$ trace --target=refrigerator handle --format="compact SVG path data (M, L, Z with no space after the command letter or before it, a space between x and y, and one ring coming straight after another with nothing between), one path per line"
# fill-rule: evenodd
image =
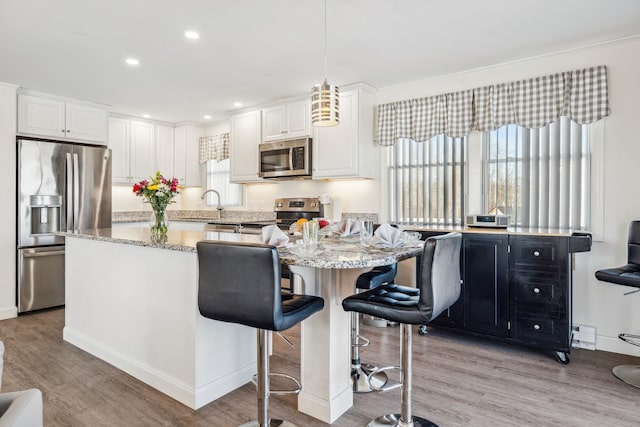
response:
M74 152L73 157L73 222L74 226L73 229L76 230L79 228L79 202L80 198L79 181L79 171L78 154Z
M65 196L66 224L66 231L73 231L73 225L74 221L73 216L73 205L74 201L73 184L73 170L71 153L66 153L66 180L65 185L66 189Z

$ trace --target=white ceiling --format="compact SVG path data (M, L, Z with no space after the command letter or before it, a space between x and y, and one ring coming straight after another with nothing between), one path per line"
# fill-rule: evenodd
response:
M203 114L213 115L212 121L223 119L236 108L232 104L238 100L246 107L306 93L324 78L323 0L0 0L0 81L48 93L107 104L117 112L138 116L148 113L157 120L205 122ZM640 0L327 0L327 33L328 81L338 86L362 81L379 88L640 34ZM197 43L186 39L183 34L189 28L202 34ZM125 57L137 57L141 64L134 69L124 63Z

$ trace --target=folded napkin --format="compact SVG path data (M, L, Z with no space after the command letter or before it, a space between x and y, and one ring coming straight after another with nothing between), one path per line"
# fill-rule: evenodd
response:
M274 246L279 247L287 245L289 241L289 237L276 225L269 225L262 228L262 239L263 243Z
M339 233L340 237L346 237L358 235L360 234L360 221L350 218L343 221L342 222L339 228Z
M387 223L383 223L377 228L371 241L371 245L379 246L384 247L400 247L404 245L404 242L402 238L402 231L394 227Z

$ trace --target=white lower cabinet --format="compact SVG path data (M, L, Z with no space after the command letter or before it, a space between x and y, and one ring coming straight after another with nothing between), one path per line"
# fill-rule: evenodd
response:
M263 180L259 175L259 165L258 146L261 140L262 133L261 126L261 110L256 110L231 117L230 130L230 168L231 182L238 183L258 182Z
M344 178L373 178L377 176L379 153L380 147L374 144L374 95L368 90L360 88L340 92L340 124L332 127L314 127L313 150L313 165L312 178L317 179Z

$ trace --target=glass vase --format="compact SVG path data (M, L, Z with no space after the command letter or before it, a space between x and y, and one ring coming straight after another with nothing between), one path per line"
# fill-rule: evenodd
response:
M168 229L169 222L168 217L166 210L158 209L159 210L154 209L151 214L150 219L150 223L151 235L154 237L162 236L166 236Z

